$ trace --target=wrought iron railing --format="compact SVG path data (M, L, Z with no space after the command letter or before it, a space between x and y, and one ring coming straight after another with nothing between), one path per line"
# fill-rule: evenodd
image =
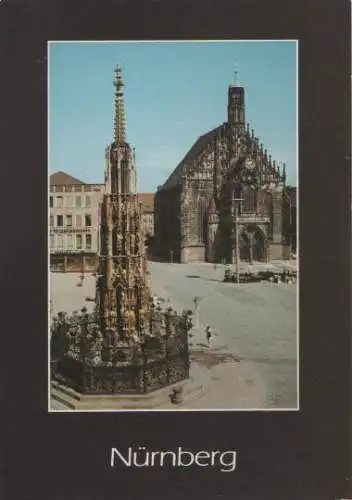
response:
M170 309L165 312L151 311L154 331L139 337L121 338L116 331L109 330L102 334L99 329L95 312L89 315L85 312L69 317L61 312L53 321L51 336L51 373L53 378L83 393L90 394L120 394L147 393L188 378L189 372L188 333L192 326L189 310L180 316Z

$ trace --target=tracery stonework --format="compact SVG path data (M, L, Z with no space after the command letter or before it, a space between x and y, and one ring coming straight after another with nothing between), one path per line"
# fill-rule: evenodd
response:
M100 228L101 246L95 299L96 305L94 313L88 314L86 308L82 308L81 313L69 316L61 312L53 321L51 332L51 362L54 367L52 375L55 380L84 394L147 393L189 378L188 333L191 327L190 310L179 314L169 306L166 310L154 305L148 283L143 229L142 206L138 201L136 190L136 172L134 151L126 141L121 69L117 66L115 82L115 138L106 150L105 189L100 212Z
M117 66L115 84L115 140L106 150L105 192L103 198L101 209L101 250L97 288L96 302L100 320L100 327L102 331L109 329L118 330L119 338L127 340L138 331L144 331L146 328L144 311L149 308L150 296L146 281L144 247L142 232L142 208L137 198L136 187L136 172L134 151L126 141L123 93L123 84L119 67Z
M155 256L169 261L171 253L175 261L184 262L192 261L231 262L234 258L234 253L236 204L238 203L238 222L241 258L245 260L264 260L289 257L291 250L288 235L292 233L291 214L291 197L286 194L286 179L285 164L281 171L250 128L245 126L245 92L243 87L230 85L228 91L228 121L199 138L163 185L159 187L155 197ZM235 198L242 200L236 202Z

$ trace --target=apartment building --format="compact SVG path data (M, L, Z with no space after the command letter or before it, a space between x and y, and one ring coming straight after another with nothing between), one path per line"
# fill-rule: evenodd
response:
M143 222L143 231L145 238L145 247L147 254L148 260L153 258L154 232L154 193L138 193L138 200L142 203L143 213L142 224Z
M143 211L143 226L144 234L148 237L154 237L154 193L138 193L138 200L142 203Z
M49 202L49 230L50 264L52 270L65 272L70 271L92 271L96 269L99 247L99 207L102 197L104 188L104 184L87 184L63 172L58 172L50 175Z

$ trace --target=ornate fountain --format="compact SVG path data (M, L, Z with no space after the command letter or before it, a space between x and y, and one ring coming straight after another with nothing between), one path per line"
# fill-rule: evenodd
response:
M62 312L53 319L51 329L51 379L84 394L145 394L186 379L189 375L188 333L192 326L191 313L186 311L180 315L170 307L165 310L154 305L147 282L147 272L142 221L142 207L137 198L136 181L135 152L126 141L125 118L121 69L117 66L115 73L115 129L114 140L106 150L105 190L100 212L100 252L96 286L95 311L89 314L85 308L70 316Z

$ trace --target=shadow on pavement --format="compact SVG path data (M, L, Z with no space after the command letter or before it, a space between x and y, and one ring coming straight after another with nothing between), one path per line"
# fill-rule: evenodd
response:
M205 278L198 275L185 275L185 277L193 279L201 279L207 281L218 282L222 282L222 280L211 278Z
M210 350L204 350L202 349L193 351L190 356L191 360L195 361L199 363L208 368L211 368L216 365L224 363L235 362L240 362L240 358L230 353L226 353L222 352L223 353L212 351L211 348L206 348Z

